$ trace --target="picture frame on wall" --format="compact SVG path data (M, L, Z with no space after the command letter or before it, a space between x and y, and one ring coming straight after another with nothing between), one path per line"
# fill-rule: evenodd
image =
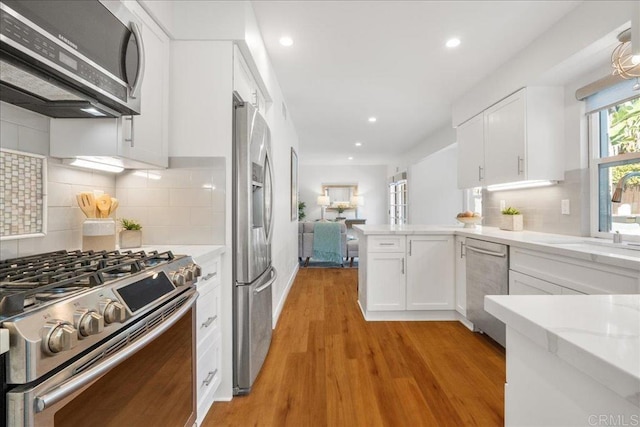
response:
M291 146L291 221L295 221L298 220L298 158L295 149Z

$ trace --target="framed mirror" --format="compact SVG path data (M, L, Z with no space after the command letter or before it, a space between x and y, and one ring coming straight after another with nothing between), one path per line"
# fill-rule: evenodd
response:
M337 210L338 205L344 206L345 210L350 209L354 209L357 207L352 204L352 200L358 193L358 189L357 184L323 184L322 189L322 194L329 196L330 203L326 210Z

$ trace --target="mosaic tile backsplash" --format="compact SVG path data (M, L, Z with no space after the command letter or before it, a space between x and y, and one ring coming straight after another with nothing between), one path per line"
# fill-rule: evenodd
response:
M0 218L0 236L4 239L18 238L27 235L46 234L46 157L8 150L0 150L0 210L2 214Z

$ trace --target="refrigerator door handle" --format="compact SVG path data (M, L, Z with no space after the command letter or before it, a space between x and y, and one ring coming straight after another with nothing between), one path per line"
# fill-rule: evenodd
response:
M261 286L257 288L253 291L253 294L256 295L262 292L268 288L274 283L277 278L277 273L276 269L272 266L271 273L271 277L268 282Z

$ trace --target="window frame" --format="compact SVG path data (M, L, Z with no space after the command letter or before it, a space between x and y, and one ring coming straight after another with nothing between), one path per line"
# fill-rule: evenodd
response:
M590 233L592 237L612 239L613 231L604 232L599 230L600 226L600 192L599 173L600 165L635 160L640 161L640 152L634 153L628 153L605 157L600 157L601 149L601 109L588 114L589 163L590 189ZM640 242L640 235L625 234L621 233L626 241ZM629 99L618 102L624 104Z

